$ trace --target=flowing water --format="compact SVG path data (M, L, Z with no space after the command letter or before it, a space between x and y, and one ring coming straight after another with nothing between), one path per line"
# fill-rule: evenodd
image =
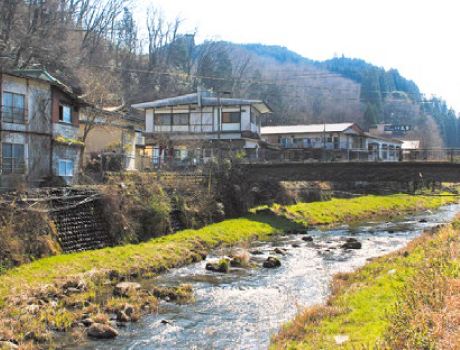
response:
M154 280L142 281L143 286L191 284L195 291L195 301L185 305L161 302L158 314L144 316L139 323L120 329L120 334L116 339L108 341L92 341L73 348L86 349L266 349L269 345L270 336L276 332L282 324L292 319L300 308L324 302L329 294L328 286L334 273L351 271L365 264L368 258L379 256L403 247L425 229L440 223L449 222L460 209L460 205L452 205L441 208L434 213L426 212L397 218L390 222L369 222L351 226L343 226L324 231L311 231L307 234L314 237L314 242L304 242L301 235L278 236L271 242L256 242L250 247L261 249L265 255L250 257L260 265L274 247L282 247L288 250L285 256L278 255L283 266L276 269L231 269L228 274L205 271L205 264L231 253L227 250L217 250L210 253L205 261L174 270ZM362 242L362 250L340 250L340 245L350 236ZM299 248L292 247L293 243L301 244ZM164 319L170 323L161 323Z

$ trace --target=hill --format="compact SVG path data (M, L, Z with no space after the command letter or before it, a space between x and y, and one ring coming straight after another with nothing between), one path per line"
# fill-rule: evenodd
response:
M425 147L445 146L459 147L458 122L455 113L440 99L425 100L415 83L402 77L396 69L386 70L361 60L342 57L319 62L306 58L284 47L209 41L196 46L194 35L183 34L180 19L168 22L156 8L149 7L147 19L147 36L140 33L138 20L130 9L128 0L87 1L82 8L81 3L64 0L57 7L55 2L21 2L14 6L2 6L0 18L0 66L5 69L29 68L37 65L46 67L50 73L82 93L88 101L100 105L128 104L178 95L194 91L199 85L212 89L218 93L229 92L234 96L265 99L275 112L264 120L266 124L287 124L354 121L366 128L376 123L389 123L409 125L415 130L408 136L420 138Z

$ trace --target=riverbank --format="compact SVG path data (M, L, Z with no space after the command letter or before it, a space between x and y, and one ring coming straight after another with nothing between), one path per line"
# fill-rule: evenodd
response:
M367 196L348 200L333 200L329 202L304 204L295 206L274 206L263 213L251 214L244 218L229 220L197 230L186 230L141 244L58 256L41 260L12 270L0 277L0 339L12 341L18 343L48 341L52 336L51 331L63 331L75 333L75 339L81 339L86 332L82 325L83 319L90 318L110 323L109 314L128 304L136 306L139 313L155 311L156 304L154 293L150 291L134 294L125 299L109 295L117 282L146 277L151 277L168 269L203 259L206 250L223 245L241 244L242 242L257 239L268 239L270 235L280 232L318 223L329 224L356 221L399 214L409 211L433 208L452 200L450 197L430 197L397 195L386 197ZM100 297L104 292L109 294L104 298Z
M331 286L332 294L324 305L307 308L281 330L272 340L271 349L336 349L387 348L391 349L446 348L458 348L460 344L460 332L458 326L460 322L459 304L460 300L460 218L458 217L450 224L429 230L411 242L405 249L376 259L362 268L352 273L340 273L334 276Z

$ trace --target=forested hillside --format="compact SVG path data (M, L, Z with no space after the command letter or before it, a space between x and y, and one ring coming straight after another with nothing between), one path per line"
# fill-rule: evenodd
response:
M307 59L283 47L208 41L197 46L194 34L187 34L182 29L182 21L178 18L170 22L152 5L148 10L146 21L142 23L130 9L128 0L60 0L42 1L0 0L0 64L3 69L43 66L53 75L72 87L87 100L100 106L128 104L193 92L200 84L220 95L263 99L271 105L275 112L264 120L265 125L354 121L366 128L376 123L391 123L409 125L415 130L408 136L421 138L425 147L460 147L456 114L440 99L423 97L415 83L404 78L394 68L387 71L361 60L342 57L320 62ZM139 26L146 27L146 34L139 30Z

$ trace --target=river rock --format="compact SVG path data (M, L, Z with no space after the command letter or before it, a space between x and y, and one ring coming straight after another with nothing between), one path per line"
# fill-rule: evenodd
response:
M121 282L116 285L113 292L114 295L119 296L126 297L130 295L131 293L136 292L142 287L139 283L131 282Z
M244 263L242 259L239 257L235 257L230 260L230 266L239 268L242 267L243 267Z
M258 249L254 249L250 251L250 254L255 255L262 255L265 253L262 250Z
M81 322L85 327L89 327L95 323L93 319L89 318L86 318L81 321Z
M419 220L419 223L427 223L427 220L425 218L421 218L423 219Z
M299 248L300 246L301 245L297 243L293 243L291 246L294 248Z
M132 314L130 318L131 318L131 322L135 322L134 323L139 321L140 319L140 315L137 313L133 313L135 314Z
M19 346L11 342L7 341L0 341L0 349L11 350L15 349L19 349Z
M229 264L228 262L224 263L222 262L218 262L220 263L207 263L205 268L207 269L205 270L216 272L220 272L225 273L229 271Z
M276 247L274 250L274 251L276 254L285 255L287 254L287 251L286 250L282 248Z
M362 247L362 243L353 238L349 238L341 247L341 248L346 249L361 249Z
M125 304L123 308L123 312L129 317L136 312L136 307L130 304Z
M306 241L307 242L311 242L313 241L313 237L309 236L305 236L301 238L303 239L302 240Z
M112 339L118 336L119 333L115 329L110 326L98 323L95 323L88 329L87 334L91 337L92 337L100 339Z
M123 311L119 311L117 314L117 319L115 319L119 322L127 322L131 321L130 317Z
M281 266L281 263L279 259L275 257L269 256L263 263L263 267L266 268L276 268Z

